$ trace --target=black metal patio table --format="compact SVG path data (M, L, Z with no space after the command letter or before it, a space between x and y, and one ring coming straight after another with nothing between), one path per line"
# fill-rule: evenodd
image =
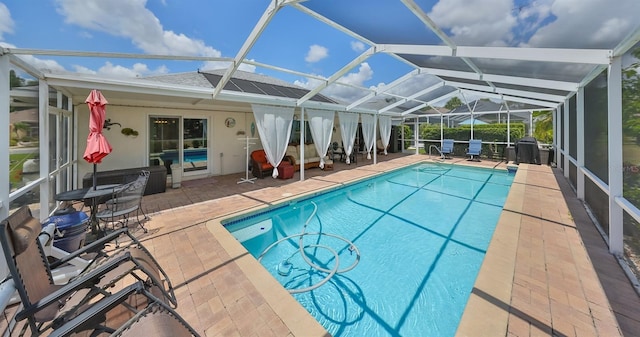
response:
M90 221L92 234L99 235L99 225L96 216L98 210L98 206L101 202L101 198L112 195L114 189L122 184L107 184L105 185L99 185L95 187L90 187L66 191L55 195L54 199L58 201L84 201L89 206L90 212Z

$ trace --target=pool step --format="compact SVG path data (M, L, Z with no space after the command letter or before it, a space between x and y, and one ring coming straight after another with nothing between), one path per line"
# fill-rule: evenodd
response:
M238 241L243 242L254 238L266 233L270 232L272 228L272 219L267 219L260 222L250 226L231 232L231 233Z

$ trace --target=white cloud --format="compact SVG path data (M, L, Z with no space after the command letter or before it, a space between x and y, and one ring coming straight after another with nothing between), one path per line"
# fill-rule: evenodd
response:
M331 97L339 101L351 102L362 96L362 90L356 88L339 85L334 85L328 87L320 93L322 94ZM347 83L363 87L365 82L373 78L373 71L368 63L364 62L360 66L356 72L351 72L340 78L339 82ZM297 80L293 83L309 90L313 89L323 83L322 81L314 79L307 79L307 81L301 81Z
M201 70L205 71L206 70L227 69L231 64L230 62L222 61L207 61L206 63L205 61ZM247 72L255 73L256 67L256 66L248 64L242 63L241 63L238 68L239 70Z
M573 48L613 48L637 23L637 17L639 13L638 0L616 0L615 5L605 0L534 0L521 6L512 0L487 0L479 1L457 0L440 0L432 9L429 15L439 26L450 34L453 41L460 45L477 45L490 46L513 45L528 47Z
M630 27L637 25L637 17L639 13L638 0L617 0L614 5L610 1L598 0L555 0L550 7L551 12L557 19L538 30L524 46L535 47L566 48L612 48L630 31Z
M110 62L104 62L106 63L97 70L95 70L79 65L73 65L72 67L75 72L86 74L97 75L115 78L119 77L128 78L166 74L170 71L164 66L161 66L155 69L149 69L147 65L142 63L136 63L130 68L124 67L119 65L115 65ZM59 73L68 71L65 67L58 63L57 61L39 58L31 55L16 55L25 62L42 71L55 72ZM0 47L12 48L16 48L16 46L6 43L0 41Z
M239 67L238 69L242 71L249 72L250 72L254 73L256 69L256 66L252 65L250 65L242 63Z
M203 41L190 38L183 34L164 29L158 18L149 10L145 7L147 0L113 0L109 1L95 0L57 0L58 10L65 18L66 23L77 25L84 28L101 31L113 35L131 39L134 45L147 53L172 55L176 54L185 55L194 55L218 57L222 54L213 48L205 45Z
M328 57L328 49L325 47L318 45L311 45L305 59L306 62L313 63L317 62L327 57Z
M433 20L437 24L442 28L451 32L452 38L457 44L464 45L492 45L496 46L505 45L512 40L512 29L515 25L517 21L512 12L512 0L487 0L479 1L457 0L440 0L432 9L428 14Z
M0 39L2 39L4 33L13 33L14 22L13 21L9 10L4 3L0 3Z
M57 62L53 60L48 60L35 57L31 55L15 55L21 59L25 62L38 69L45 71L51 71L56 72L65 71L64 67ZM17 48L15 46L0 42L0 46L11 48Z
M142 63L136 63L130 68L124 67L119 65L115 65L110 62L105 62L105 64L96 71L79 65L73 66L75 71L79 73L103 76L117 78L130 78L147 76L167 74L168 70L164 65L155 69L149 69L147 65Z
M364 82L372 78L374 73L370 66L366 61L360 65L357 72L348 73L340 79L340 82L344 82L350 84L361 86L364 86Z
M365 44L359 41L353 41L349 44L351 45L351 49L357 52L363 52L365 49Z
M598 28L590 38L591 42L595 44L606 43L606 41L616 41L620 36L620 31L627 31L631 28L632 22L628 20L621 18L612 18L607 20L600 26Z
M204 41L192 38L182 33L164 29L160 21L155 14L146 8L147 0L113 0L109 1L95 0L56 0L58 7L58 12L65 17L65 22L86 29L78 34L86 38L92 38L91 31L101 31L116 36L131 40L134 45L144 52L152 54L221 57L221 52L210 46L206 45ZM108 76L131 77L155 75L167 73L168 69L164 66L151 70L146 64L138 63L130 68L106 62L100 69L94 70L78 65L72 67L78 72ZM201 69L216 69L228 67L228 62L212 61L202 63ZM241 65L240 69L244 71L255 72L255 66ZM166 1L160 0L161 5L166 6Z

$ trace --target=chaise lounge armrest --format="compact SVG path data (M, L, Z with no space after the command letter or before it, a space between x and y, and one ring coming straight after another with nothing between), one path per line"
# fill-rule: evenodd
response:
M107 273L115 269L124 261L132 257L128 253L127 253L106 262L95 269L71 281L32 305L28 306L25 306L23 310L16 314L16 319L19 321L35 314L36 313L57 302L62 302L73 293L81 289L92 287Z
M199 337L199 335L181 316L144 286L140 281L114 293L93 304L86 310L61 326L57 327L49 336L54 337L72 336L78 333L96 335L109 331L113 331L112 336L192 336ZM133 302L137 303L131 306Z

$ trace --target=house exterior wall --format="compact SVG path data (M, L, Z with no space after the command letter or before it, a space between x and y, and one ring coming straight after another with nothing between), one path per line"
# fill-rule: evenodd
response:
M232 112L216 109L171 108L159 107L136 107L113 104L109 104L106 109L106 118L121 125L113 125L110 130L104 129L103 133L113 148L112 153L103 159L102 163L98 165L97 170L101 171L149 166L148 122L149 116L167 116L187 118L203 118L208 119L208 171L185 172L183 180L197 179L209 176L245 172L246 160L245 141L240 139L247 136L251 137L250 126L255 121L249 105L246 112ZM88 137L89 111L86 105L82 104L76 107L78 118L78 184L86 174L92 172L93 166L82 159L86 146L84 140ZM124 127L133 129L139 132L138 137L126 136L120 132ZM251 141L250 151L263 147L258 138ZM236 122L234 127L227 127L224 122L228 118L234 118ZM255 138L259 137L257 130L255 130Z

